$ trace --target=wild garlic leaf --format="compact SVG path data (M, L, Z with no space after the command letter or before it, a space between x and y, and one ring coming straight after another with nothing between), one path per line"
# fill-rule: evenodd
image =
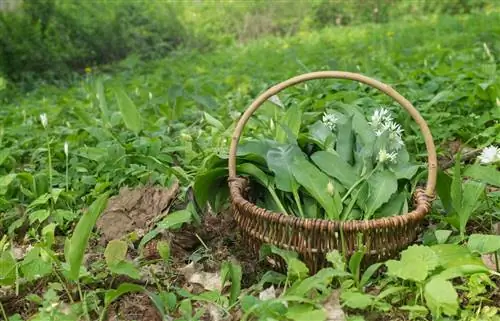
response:
M428 277L429 273L439 266L439 259L435 252L430 247L419 245L412 245L401 253L401 258L399 261L395 260L390 260L385 263L388 268L388 274L406 280L411 280L417 282L422 282Z
M295 159L306 159L298 146L289 144L291 145L281 145L270 149L267 153L266 158L269 169L274 173L276 187L281 190L287 192L291 192L295 190L294 188L296 184L292 169L293 164Z
M143 129L142 118L135 104L125 92L123 89L120 88L115 90L115 95L121 115L125 124L128 129L132 131L137 135Z
M338 132L337 137L336 150L340 157L349 165L353 163L353 156L354 136L352 126L353 115L346 117L346 122L338 124Z
M330 129L325 126L323 122L317 120L313 125L309 126L308 138L320 147L326 151L328 145L335 143L335 136Z
M288 128L291 136L297 137L299 133L302 120L302 110L299 104L295 104L287 110L284 116L282 121L279 122ZM287 142L287 133L281 126L277 126L276 141L280 143L284 143Z
M460 227L460 232L463 237L465 235L465 231L466 225L470 217L476 209L480 206L482 201L480 197L482 193L484 193L486 185L475 181L468 181L463 184L463 195L461 199L461 208L456 209L458 213L459 217Z
M405 191L398 193L394 194L389 201L377 210L374 215L373 218L389 217L398 215L403 214L403 208L407 199L407 193Z
M292 165L291 169L294 177L300 185L306 189L320 204L326 212L329 219L338 219L342 209L342 204L337 204L338 197L333 197L329 194L328 185L330 181L327 175L322 172L315 166L304 158L296 159ZM338 191L334 189L333 193L338 193Z
M108 266L109 270L113 273L122 275L126 275L134 279L140 279L140 274L139 270L135 267L133 263L128 261L122 260L110 266Z
M14 285L16 278L16 262L11 252L7 251L2 251L0 254L0 285L5 286Z
M369 196L366 205L367 209L365 215L365 219L370 219L377 210L385 203L386 203L397 190L397 180L395 175L391 172L387 170L382 171L374 174L368 179L369 189Z
M128 247L126 242L121 240L111 240L107 245L105 250L104 253L105 260L107 265L110 266L115 264L125 259Z
M354 168L350 165L343 159L337 154L331 152L323 151L319 151L311 155L311 159L323 172L336 179L347 189L351 187L356 182L357 178Z
M426 302L427 306L431 312L435 317L439 317L443 314L450 316L456 315L459 308L458 295L456 291L451 282L440 278L434 278L427 283L424 288L424 295Z

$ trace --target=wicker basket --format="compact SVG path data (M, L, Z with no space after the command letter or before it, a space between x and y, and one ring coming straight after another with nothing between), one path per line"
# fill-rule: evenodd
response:
M228 180L232 209L243 240L256 256L262 244L272 244L282 249L295 251L313 273L326 265L325 254L334 249L339 250L347 259L357 250L360 233L366 250L363 265L369 264L391 258L410 245L416 240L423 219L430 209L430 205L434 197L437 169L436 151L430 131L425 121L411 103L389 86L376 80L356 73L333 71L322 71L303 74L287 80L270 88L260 95L249 107L241 117L235 129L231 142L228 166L230 171ZM424 137L428 155L428 175L425 189L417 189L413 197L413 210L408 213L391 217L364 221L340 221L300 218L260 208L248 201L249 180L236 174L236 154L238 142L245 125L254 112L269 98L286 88L305 81L324 78L348 79L364 83L381 91L391 97L405 109L419 126ZM284 269L284 262L273 256L277 269Z

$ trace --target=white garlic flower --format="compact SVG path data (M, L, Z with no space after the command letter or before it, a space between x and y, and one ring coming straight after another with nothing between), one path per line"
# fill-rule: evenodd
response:
M378 160L380 163L384 163L389 161L394 163L396 160L397 154L396 152L392 152L388 153L386 149L381 149L378 154Z
M47 128L48 124L48 119L46 113L42 113L41 115L40 113L40 118L42 126L45 128Z
M327 127L332 131L334 131L335 130L338 119L334 114L332 114L324 113L323 118L322 116L322 121L326 127Z
M494 163L498 161L500 161L500 148L492 145L491 146L485 147L482 151L478 158L481 164L489 164Z
M64 152L66 156L67 158L69 154L69 146L67 142L65 142L64 145Z
M392 117L387 109L383 108L382 108L375 110L372 116L371 115L371 120L368 122L372 127L375 131L380 130L384 130L384 127L387 122L392 122Z
M335 189L334 191L334 186L330 180L327 185L327 191L329 195L333 196Z
M149 99L150 100L152 100L153 96L152 92L150 92L148 93Z

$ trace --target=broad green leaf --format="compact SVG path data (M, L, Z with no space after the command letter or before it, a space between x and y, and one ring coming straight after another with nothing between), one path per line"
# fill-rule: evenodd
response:
M105 250L104 253L105 260L107 265L110 266L115 264L125 259L128 247L126 242L121 240L111 240L107 245Z
M472 253L476 252L480 254L486 254L493 253L500 250L500 235L489 235L477 234L473 234L469 236L469 237L467 246Z
M118 89L115 91L115 95L122 117L127 128L132 131L137 135L142 129L142 119L140 114L137 108L133 102L127 94L122 89Z
M10 155L10 151L11 152L9 148L1 147L4 149L0 150L0 167L5 162Z
M463 186L463 194L461 208L456 209L459 215L460 227L461 236L465 235L465 231L466 225L470 217L473 213L480 205L482 201L480 197L485 191L485 184L473 181L467 181Z
M203 209L206 207L208 201L212 206L214 205L215 195L214 191L219 191L222 189L227 189L227 180L228 172L227 168L215 168L202 173L196 176L193 186L193 189L196 201L199 207Z
M113 273L122 275L126 275L134 279L140 279L141 277L138 269L130 262L122 260L122 261L117 262L109 266L108 265L109 270Z
M395 176L392 172L386 170L381 172L377 172L374 174L367 180L369 185L369 195L366 204L367 210L365 214L365 219L370 219L375 212L385 203L386 203L397 190L397 180Z
M353 163L353 152L354 138L352 126L353 117L352 115L348 117L344 123L338 124L338 132L337 137L336 150L340 157L349 165Z
M334 143L334 139L335 137L331 130L326 127L321 121L318 121L308 127L309 131L307 136L309 140L313 142L319 146L323 149L327 149L328 143Z
M340 107L345 110L345 112L353 116L352 121L352 127L355 133L360 137L362 145L366 148L372 145L375 139L375 134L371 127L368 123L364 114L358 107L351 104L348 105L344 104L340 104Z
M12 182L16 177L16 174L6 174L8 175L1 176L0 179L0 195L4 195L7 193L7 189Z
M369 266L363 274L359 285L360 287L364 287L368 282L373 275L380 267L383 263L379 262L381 263L375 263Z
M335 201L335 197L331 196L328 191L328 185L330 181L327 175L322 172L316 167L304 158L300 158L295 160L291 165L291 169L293 176L301 186L305 188L321 205L326 212L329 219L338 219L342 210L342 205ZM337 189L333 192L338 194Z
M409 319L412 320L419 319L417 318L425 319L425 318L429 312L425 306L415 305L410 306L404 305L406 306L402 306L398 309L405 311L409 311Z
M483 182L487 184L495 186L500 187L500 171L493 166L489 166L477 164L472 165L466 168L463 174L465 176L472 177L472 178Z
M105 123L109 123L109 112L105 96L104 88L102 80L102 78L98 78L96 82L96 95L99 103L99 107L101 111L101 116L104 122Z
M359 277L361 265L362 260L364 256L364 252L359 250L355 252L354 252L349 261L349 270L357 281L359 280Z
M341 183L348 189L357 181L357 176L353 167L351 166L343 159L340 156L330 152L323 151L319 151L311 155L311 160L324 172L330 176L336 179Z
M465 265L455 266L447 269L431 277L434 278L440 278L446 280L450 280L456 278L462 277L479 273L487 273L490 271L489 268L484 265L471 264L473 265Z
M322 321L327 320L327 315L325 310L321 309L322 310L314 309L310 306L301 305L296 307L303 307L302 310L296 309L292 307L288 308L288 310L286 314L286 318L296 321Z
M274 173L276 187L282 191L289 192L296 190L296 181L292 172L292 166L295 159L305 159L303 153L297 145L283 145L270 149L267 153L266 158L269 169Z
M21 271L25 278L30 281L38 279L51 273L52 271L52 264L49 257L42 255L42 249L38 247L35 247L26 255L20 265Z
M260 250L260 257L271 254L272 253L278 255L285 260L287 266L287 270L288 276L294 278L301 279L305 278L308 274L309 270L305 264L298 259L298 254L295 252L281 249L273 245L263 245Z
M108 201L108 194L106 193L99 196L90 206L87 212L82 215L74 230L73 234L70 240L70 243L68 248L69 252L67 256L69 260L70 270L69 277L74 281L78 280L80 268L90 235L91 232L98 218L105 208Z
M405 192L401 192L393 195L390 200L376 211L373 217L376 218L389 217L404 214L403 211L404 206L407 201L407 197Z
M205 111L204 113L204 117L206 122L212 126L220 130L224 130L225 129L223 124L218 120Z
M106 291L104 301L106 306L108 306L115 300L121 296L127 293L138 292L146 292L145 288L139 285L130 283L123 283L116 289Z
M439 244L430 247L437 255L439 260L439 264L445 268L449 268L457 266L466 265L484 265L480 257L473 255L470 250L466 247L460 245L454 244Z
M397 179L405 179L409 180L413 178L417 172L420 167L419 165L411 165L407 163L403 163L405 164L399 164L394 168L392 169Z
M315 290L326 291L332 280L336 277L348 277L351 275L346 272L332 268L323 268L313 275L303 280L295 282L286 292L286 296L287 295L307 296L311 290Z
M438 244L442 244L446 242L449 238L452 233L452 231L450 230L436 230L434 233Z
M278 121L285 126L290 130L290 134L297 138L299 132L302 119L302 110L299 104L295 104L287 110L284 117L282 121ZM285 130L281 126L277 126L276 141L280 143L285 143L287 140L287 134Z
M157 244L156 248L161 258L167 263L170 258L170 251L171 253L170 245L168 242L164 241L159 241Z
M237 300L240 294L241 290L242 270L240 265L233 262L227 261L223 263L221 270L222 270L221 276L223 285L227 280L231 281L230 295L230 299L229 304L234 304Z
M47 248L51 248L54 243L55 238L54 234L55 232L56 224L55 223L51 223L47 225L42 229L42 234L44 238L44 241L47 247Z
M156 225L160 228L167 229L175 228L174 229L180 228L184 223L188 223L192 220L192 215L191 211L187 210L181 210L174 212L170 213L160 222Z
M40 223L44 221L49 217L50 213L48 210L44 209L40 210L39 210L29 213L29 216L28 216L30 224L32 224L35 222L40 222Z
M437 178L436 191L438 196L442 203L445 210L448 211L452 210L451 189L452 182L452 178L447 174L441 170L438 170Z
M16 280L16 261L11 252L6 251L2 251L0 254L0 285L5 286L9 286L14 284Z
M453 316L457 314L459 308L458 295L453 286L451 282L440 278L434 278L425 285L424 290L424 295L426 302L427 306L431 312L435 317L439 317L443 314L450 316Z
M460 165L461 157L459 152L456 156L455 161L456 162L453 171L453 175L450 190L451 199L451 203L455 211L459 212L462 207L462 184L461 169Z
M332 265L336 270L345 271L346 267L346 265L343 257L338 250L334 250L332 251L331 251L326 254L326 258L328 262L332 263Z
M262 185L267 188L270 184L270 180L268 176L261 169L255 165L251 163L244 163L242 164L237 166L237 170L239 174L240 173L250 175L255 179Z
M412 245L401 253L401 260L398 261L394 260L390 260L385 263L388 269L388 274L394 276L398 277L404 280L410 280L418 282L422 282L426 279L430 272L434 270L439 264L439 259L435 252L429 247L418 245Z
M371 306L374 302L374 297L370 295L358 292L347 291L343 291L340 296L343 305L347 306L354 309L365 309Z

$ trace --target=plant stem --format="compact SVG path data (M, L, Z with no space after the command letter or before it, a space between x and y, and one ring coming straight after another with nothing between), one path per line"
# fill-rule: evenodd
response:
M8 320L7 317L6 313L3 306L1 302L0 303L0 312L2 313L2 317L5 318L3 319L7 321Z
M81 303L82 303L82 305L87 321L91 321L90 318L87 307L86 302L87 301L83 299L83 295L81 289L81 287L79 281L77 281L77 286Z
M68 176L69 170L69 159L67 155L66 156L66 192L68 192L69 188L69 174Z
M362 177L352 185L343 197L342 196L341 203L343 203L356 187L361 183L366 180L375 172L378 167L378 163L377 165L370 173L365 176Z
M303 218L305 217L304 214L301 204L300 199L298 193L299 192L295 189L292 191L293 195L293 196L298 208L300 216Z
M272 187L268 187L268 191L269 191L272 197L276 204L283 213L288 215L287 211L284 208L275 191Z
M56 269L54 269L54 273L58 279L68 296L69 299L72 304L74 303L74 301L72 297L71 293L64 282Z
M52 179L52 160L51 155L50 142L48 134L47 135L47 143L48 159L48 163L49 181L49 192L52 193L53 182Z

